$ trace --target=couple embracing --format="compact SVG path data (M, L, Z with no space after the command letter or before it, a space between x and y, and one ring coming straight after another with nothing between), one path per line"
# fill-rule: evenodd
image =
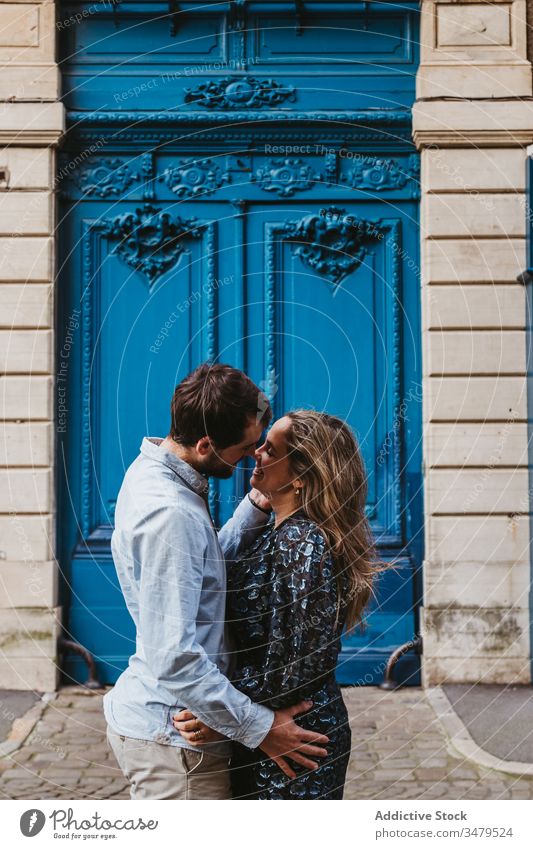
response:
M342 799L351 743L348 715L334 674L343 630L360 623L379 567L365 513L366 481L362 459L352 432L340 418L304 409L287 413L266 431L273 416L267 398L244 373L227 365L203 364L177 385L171 402L171 431L164 439L144 437L139 454L127 471L116 504L112 552L125 601L136 626L136 647L127 668L104 698L108 741L130 786L131 799ZM209 514L208 477L229 478L246 455L256 459L250 490L231 518L218 533Z

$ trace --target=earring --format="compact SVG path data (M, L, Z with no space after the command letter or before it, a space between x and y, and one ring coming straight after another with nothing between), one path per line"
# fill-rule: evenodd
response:
M294 491L296 496L299 497L301 496L301 488L297 487L294 487Z

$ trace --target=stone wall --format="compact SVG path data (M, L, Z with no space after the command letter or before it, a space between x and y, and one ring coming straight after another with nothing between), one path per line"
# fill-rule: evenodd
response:
M530 682L529 610L528 597L530 585L526 408L525 291L515 278L525 267L525 148L533 137L533 104L518 98L531 96L531 70L526 53L525 0L510 2L427 2L422 3L422 53L414 120L414 138L422 153L422 201L421 205L425 508L426 550L424 577L423 634L424 638L423 679L427 685L447 681Z
M29 2L1 2L0 67L0 409L1 428L0 451L0 682L2 688L52 690L57 683L56 652L58 621L61 613L57 606L57 568L54 558L54 439L53 415L54 213L54 149L63 128L62 106L58 103L59 75L55 60L55 12L53 0Z
M527 35L526 39L527 43L527 55L529 60L531 61L533 57L533 0L527 0L526 5L526 13Z

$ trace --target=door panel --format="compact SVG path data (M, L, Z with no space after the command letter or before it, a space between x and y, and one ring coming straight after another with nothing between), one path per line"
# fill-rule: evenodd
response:
M139 434L159 434L167 430L170 420L170 400L175 385L192 368L202 351L201 333L205 323L206 300L196 296L208 274L206 264L209 229L216 238L217 224L211 221L198 238L184 239L184 249L174 266L151 285L137 271L126 268L121 260L111 254L103 261L99 308L96 312L95 345L95 410L106 411L106 416L99 415L94 422L96 442L95 455L98 459L97 476L100 483L100 507L105 512L96 517L97 524L105 524L108 519L112 520L114 502L125 469L139 449Z
M270 397L276 416L296 407L322 409L347 419L359 439L368 477L367 512L382 556L397 566L383 577L369 613L367 632L346 636L337 677L344 683L377 683L389 652L416 634L422 542L418 242L418 159L411 142L409 105L414 98L415 51L412 36L416 19L408 4L350 4L349 28L340 26L348 4L307 2L304 22L295 17L293 3L203 4L180 4L186 12L176 33L170 36L168 14L155 21L153 4L124 1L114 15L100 10L67 34L65 94L70 129L57 176L61 196L58 373L70 400L58 431L60 465L58 530L67 634L94 652L103 680L114 682L134 648L134 630L119 590L110 551L115 501L125 470L137 455L143 435L166 435L174 385L202 360L227 362L245 370ZM248 487L249 463L229 481L210 482L211 511L218 525L228 518ZM409 652L401 661L399 675L409 683L418 683L418 658ZM125 100L113 95L150 78L158 82ZM213 71L206 59L227 62L238 78L220 85L228 71ZM66 674L79 681L84 675L79 657L67 657ZM74 321L77 327L65 359L63 343ZM375 103L386 93L388 105L356 112ZM198 64L186 80L184 67L194 59ZM250 75L243 60L252 58L257 66ZM198 90L194 99L185 100L186 88ZM140 41L138 22L147 24Z
M314 215L305 207L295 210L292 202L290 212L250 209L250 252L257 253L264 245L263 264L268 273L254 276L250 283L255 310L264 314L255 320L264 349L264 372L277 415L296 407L326 410L347 420L359 438L369 478L368 512L375 534L400 541L400 518L396 493L400 483L392 473L393 486L388 485L385 465L377 467L376 458L394 420L394 364L399 356L399 338L394 336L393 329L400 292L394 290L393 280L399 283L399 275L391 274L396 255L391 248L400 233L399 220L375 221L375 239L369 238L358 258L349 255L363 221L356 205L352 204L338 214L340 223L321 214L330 208L317 206ZM325 244L331 241L338 246L334 249L306 243L305 239L319 238L321 227ZM364 216L372 211L367 203ZM343 224L351 216L353 223Z
M112 5L75 2L64 4L63 21L67 22L85 6L89 11L84 21L62 27L63 53L69 58L64 71L64 95L67 108L129 111L152 110L155 99L160 110L174 109L186 121L188 113L217 112L229 114L249 110L293 110L306 111L380 108L385 109L407 107L412 101L413 80L409 72L417 61L417 2L378 2L366 3L305 0L302 16L295 14L295 2L212 2L181 4L181 10L172 17L167 2L123 0L114 9ZM234 78L241 71L250 71L247 81Z

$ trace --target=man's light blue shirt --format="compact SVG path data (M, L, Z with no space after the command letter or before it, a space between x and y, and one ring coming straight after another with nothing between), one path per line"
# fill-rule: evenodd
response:
M104 711L107 723L117 734L178 746L191 747L172 726L172 714L186 707L206 724L232 740L236 740L251 748L257 747L270 730L274 716L271 710L252 701L232 685L226 676L231 670L231 658L225 634L226 560L230 561L254 539L268 520L268 515L253 506L248 498L243 499L230 519L217 535L207 507L208 481L187 463L160 446L162 439L144 437L140 454L127 470L116 504L115 527L111 542L113 558L127 606L136 626L136 650L114 687L104 696ZM214 754L230 754L230 742L223 741L205 747Z

